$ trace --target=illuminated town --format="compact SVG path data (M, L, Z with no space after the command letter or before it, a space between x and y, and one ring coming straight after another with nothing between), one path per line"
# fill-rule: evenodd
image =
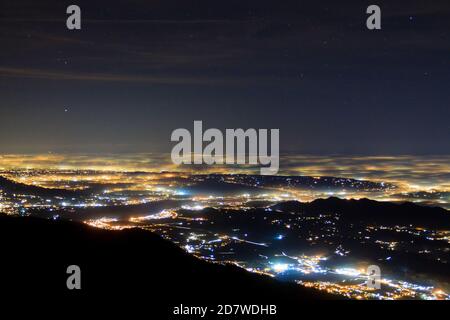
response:
M253 272L354 299L450 299L449 290L448 265L450 256L450 231L447 214L438 226L421 224L421 220L402 223L390 218L383 220L355 219L339 207L343 199L369 199L396 201L413 201L449 208L449 191L444 172L441 182L419 190L407 179L400 181L386 177L370 180L351 179L347 173L345 177L319 176L309 168L311 176L297 175L263 176L241 172L230 174L201 172L195 173L163 167L157 171L144 168L120 167L120 163L94 166L76 164L59 168L50 157L32 158L20 163L4 157L0 161L0 211L8 214L80 221L97 228L116 230L138 227L153 232L176 244L194 256L215 263L232 264ZM382 269L380 290L367 287L367 266L376 264ZM313 209L316 200L332 202L335 209ZM417 196L422 192L428 195Z

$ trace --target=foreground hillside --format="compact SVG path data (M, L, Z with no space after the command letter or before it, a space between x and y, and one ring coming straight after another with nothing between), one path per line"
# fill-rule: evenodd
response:
M111 298L126 303L150 303L154 305L162 305L182 303L221 303L237 301L241 303L266 303L334 298L317 291L306 289L293 284L281 283L267 277L250 273L233 266L224 266L205 262L189 255L171 243L151 233L137 229L118 231L110 231L95 229L78 223L46 220L35 218L23 218L0 215L0 241L2 245L2 262L0 266L1 274L8 275L3 279L2 288L12 296L36 299L70 297L74 296L86 300ZM66 267L73 264L80 265L82 273L82 290L75 292L66 289Z

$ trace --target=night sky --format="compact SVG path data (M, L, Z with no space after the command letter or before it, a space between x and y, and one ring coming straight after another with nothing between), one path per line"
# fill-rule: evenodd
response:
M192 128L194 120L203 120L205 128L280 128L280 149L285 152L323 154L450 154L450 4L449 0L353 1L234 1L146 0L94 1L2 0L0 4L0 153L91 152L167 152L171 150L170 133L177 128ZM366 7L376 3L382 8L382 30L371 31L366 28ZM73 31L66 29L66 7L71 4L80 5L82 13L82 29Z

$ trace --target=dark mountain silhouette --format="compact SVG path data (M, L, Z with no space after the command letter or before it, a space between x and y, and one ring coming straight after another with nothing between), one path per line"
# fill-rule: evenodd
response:
M211 180L204 180L206 181L197 182L194 184L187 186L183 188L188 194L193 195L206 195L229 196L234 196L239 195L245 193L253 194L262 193L267 189L235 183L229 183L221 181Z
M19 183L6 178L0 175L0 188L3 192L11 194L17 194L32 195L41 197L46 198L60 197L65 198L78 197L86 194L82 191L77 191L62 189L45 188L36 186Z
M278 210L286 212L292 212L300 214L315 215L331 213L335 213L340 214L341 218L350 222L363 222L368 224L373 223L392 225L407 225L412 224L413 226L440 229L448 229L450 226L450 212L440 207L431 207L421 206L410 202L400 203L381 202L367 199L355 200L346 200L333 197L326 199L318 199L308 203L304 203L296 201L290 201L277 204L271 207L274 210Z
M234 266L209 263L188 254L172 243L144 230L134 229L115 231L96 229L79 223L66 221L55 221L30 217L13 217L0 214L0 242L2 246L0 269L2 277L1 289L11 296L18 296L22 299L29 298L50 301L54 298L76 298L85 301L112 300L127 303L161 306L164 311L168 305L180 303L264 303L289 302L322 299L340 299L318 291L304 288L295 284L279 282L269 277L253 274ZM71 291L66 288L66 267L74 264L80 266L82 274L82 289L78 291Z
M107 216L111 218L115 218L123 220L128 220L130 217L146 215L159 212L164 209L168 209L181 206L186 203L190 203L190 200L157 200L159 201L154 201L143 204L129 205L119 205L100 207L77 208L74 210L57 209L49 212L46 208L41 208L29 210L29 214L32 216L42 218L51 218L55 215L59 215L63 219L67 220L82 221L88 219L96 219Z

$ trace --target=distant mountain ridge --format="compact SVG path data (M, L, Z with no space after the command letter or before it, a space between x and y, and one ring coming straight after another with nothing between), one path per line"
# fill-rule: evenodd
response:
M450 228L450 211L439 207L433 207L421 206L410 202L398 203L384 202L376 201L365 198L358 200L353 199L347 200L334 197L326 199L317 199L311 202L307 203L296 201L290 201L279 203L271 207L272 210L276 210L301 214L316 215L320 214L333 213L340 214L341 218L352 222L363 221L367 223L378 223L391 225L396 224L412 224L418 227L430 227L438 229L446 229Z
M353 222L363 221L367 223L378 223L391 225L408 223L420 227L426 227L438 229L450 229L450 211L439 207L422 206L409 202L398 203L384 202L372 200L365 198L357 200L353 199L347 200L334 197L324 199L317 199L308 203L293 201L282 202L270 207L274 210L304 214L313 214L336 213L341 214L343 219ZM78 191L62 189L52 189L19 183L0 176L0 189L7 193L19 193L39 196L45 198L59 197L68 198L73 198L86 196L90 191ZM129 207L139 211L139 208Z
M20 183L9 179L2 176L0 176L0 189L7 193L14 194L24 194L50 198L57 197L75 197L80 196L86 194L81 191L76 191L64 189L50 188L45 188L37 186Z

